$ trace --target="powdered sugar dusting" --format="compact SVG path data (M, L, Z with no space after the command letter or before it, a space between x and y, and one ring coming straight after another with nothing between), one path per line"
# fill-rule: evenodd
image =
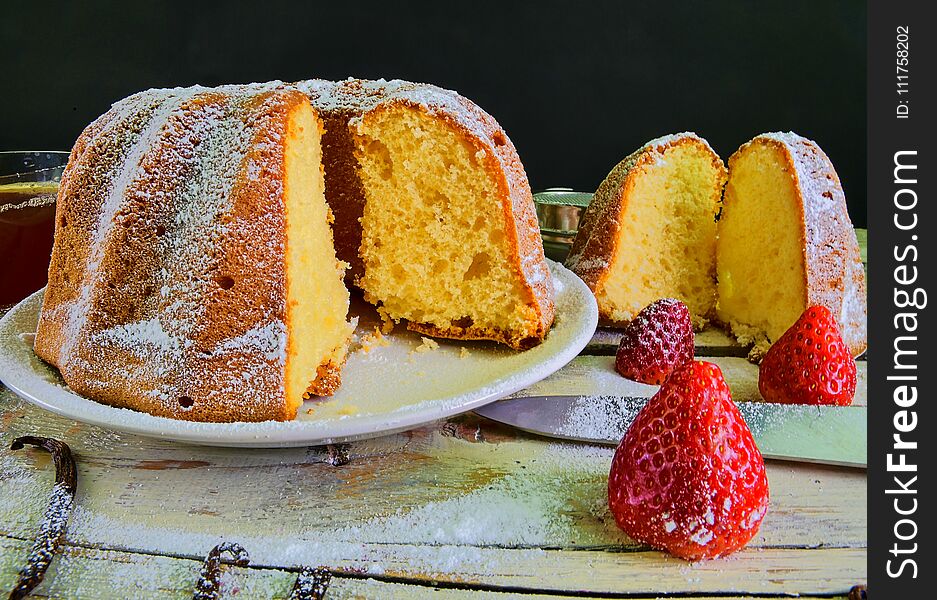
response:
M63 233L63 244L75 239L74 228L88 227L88 260L70 259L65 248L53 253L53 265L66 272L70 260L79 271L78 297L73 301L55 287L62 278L51 281L39 330L49 329L62 339L56 362L67 379L88 395L165 414L193 407L193 414L235 413L245 419L270 418L284 395L283 368L286 358L284 256L285 246L282 170L285 125L290 104L305 99L297 90L277 81L262 84L147 90L122 101L85 130L77 145L63 180L59 204L96 209L91 225L74 218Z
M645 399L631 399L614 396L582 396L570 405L565 421L559 428L558 433L574 438L619 442L645 403Z
M652 152L656 154L655 160L664 162L663 152L669 146L688 138L700 143L714 155L716 155L716 153L705 139L690 131L683 132L665 135L654 139L648 142L644 145L643 150Z
M570 269L577 270L598 270L607 269L609 266L609 258L602 256L593 256L589 258L584 258L582 254L576 254L569 257L567 261L567 265Z
M353 127L363 113L372 110L382 104L402 101L421 107L428 112L456 120L474 135L493 144L487 128L483 127L477 115L482 111L453 91L428 84L417 83L396 79L389 80L381 79L373 80L350 78L343 81L331 81L315 79L296 82L296 87L310 96L313 106L322 111L343 111L357 115L350 121Z
M124 324L100 331L92 335L92 343L113 343L134 351L141 352L141 358L145 358L152 352L178 352L182 345L179 338L166 332L157 318Z
M279 320L274 320L264 324L258 324L240 336L224 340L215 347L214 353L223 354L232 352L241 353L258 353L268 360L281 365L285 364L286 354L287 331L283 322Z
M72 354L74 346L80 338L80 332L87 323L87 314L90 309L93 287L91 282L100 277L99 269L106 249L104 242L113 227L118 212L132 178L137 172L135 167L153 144L158 133L165 124L173 110L179 106L185 97L170 90L147 92L134 95L115 105L112 109L115 126L124 126L128 121L133 128L133 122L148 117L148 111L144 110L142 104L148 100L148 104L156 103L158 107L141 132L130 145L122 161L104 165L102 167L111 169L115 176L110 188L106 193L94 232L94 238L89 245L90 255L82 280L85 284L81 286L78 300L69 306L64 329L64 341L59 357L66 359ZM101 135L107 135L110 130L106 128Z

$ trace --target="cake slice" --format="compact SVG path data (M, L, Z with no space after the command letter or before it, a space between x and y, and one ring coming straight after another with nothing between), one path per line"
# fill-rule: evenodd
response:
M744 344L753 344L751 358L757 360L798 318L808 306L821 305L829 309L836 318L845 343L855 357L866 349L866 303L865 280L857 239L848 214L841 184L831 162L816 143L793 133L769 133L758 136L738 149L729 160L729 175L722 214L718 226L716 253L718 285L717 318Z
M681 133L652 140L619 163L600 185L582 219L566 265L584 280L596 296L601 323L608 326L626 326L644 307L661 298L677 298L688 306L695 329L701 329L710 317L715 303L715 268L716 218L726 177L725 165L706 141L692 133Z
M339 258L351 263L354 282L387 320L406 321L408 328L433 337L494 340L522 350L542 342L554 319L553 282L545 260L529 184L513 144L495 120L469 100L436 86L399 81L352 80L337 82L311 80L299 83L326 121L325 162L327 198L336 215L336 235Z
M180 419L200 421L249 421L293 419L306 394L328 394L337 388L352 328L347 319L349 295L342 281L345 266L336 259L324 193L320 147L321 121L303 93L277 83L145 91L119 102L85 129L73 148L58 194L54 247L35 345L36 354L57 367L71 390L100 402Z

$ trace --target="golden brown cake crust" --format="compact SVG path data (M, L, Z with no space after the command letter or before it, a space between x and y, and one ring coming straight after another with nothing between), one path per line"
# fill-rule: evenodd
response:
M329 361L320 365L317 369L316 377L310 384L306 391L306 397L313 396L328 396L334 393L341 386L341 373L344 362L340 363L333 361Z
M698 145L705 148L712 158L713 168L720 172L724 183L726 170L725 166L706 141L690 131L666 136L650 141L617 164L600 184L582 218L569 255L565 263L568 268L578 275L595 294L599 294L610 275L616 252L620 243L621 216L625 213L630 195L636 182L662 155L667 149L683 145ZM599 325L614 327L625 327L629 322L614 319L607 308L599 303ZM710 318L710 313L701 317Z
M306 95L277 83L145 91L123 100L85 129L75 145L61 183L57 204L55 242L35 346L36 354L59 368L67 384L78 393L109 405L140 410L156 415L196 421L254 421L295 417L286 407L284 381L288 332L285 253L284 146L291 113L308 102ZM338 375L328 369L332 388Z
M359 120L370 118L382 111L405 106L417 109L435 117L453 129L467 143L484 153L483 163L491 176L499 185L499 198L510 247L510 262L527 297L525 303L530 309L529 327L524 331L503 331L474 326L441 328L428 324L408 323L408 328L429 335L458 339L483 339L499 341L517 349L528 348L542 341L552 324L555 313L552 277L546 264L532 196L526 173L513 144L496 120L472 102L454 92L429 85L396 80L391 81L350 79L342 82L311 80L296 83L298 87L309 95L313 105L326 119L326 137L332 136L325 146L326 196L336 216L336 247L340 259L352 264L352 269L359 276L363 269L358 252L361 241L360 219L364 203L364 192L359 180L335 183L330 190L329 165L338 165L342 172L351 173L349 157L343 154L350 145L344 133L330 135L328 126L340 126L344 120L352 136ZM354 208L338 205L352 203Z
M853 356L861 355L867 349L867 308L865 276L856 234L848 214L844 193L838 176L829 158L815 142L793 133L774 132L760 135L744 145L728 160L730 172L737 156L753 144L762 144L774 147L781 153L794 180L801 210L802 244L805 269L805 308L814 305L825 305L837 318L843 339Z

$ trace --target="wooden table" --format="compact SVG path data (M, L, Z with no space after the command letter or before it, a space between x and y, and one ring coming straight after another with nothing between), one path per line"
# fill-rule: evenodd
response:
M287 598L300 566L327 565L334 575L327 598L445 598L473 593L481 597L655 597L659 595L724 598L758 596L844 597L852 586L867 581L866 471L768 461L771 506L758 534L745 550L729 558L691 564L631 542L615 525L606 503L607 476L613 452L610 448L558 442L526 435L470 414L400 434L346 446L349 462L339 466L326 448L242 450L190 446L107 431L43 412L1 388L0 393L0 590L9 590L36 534L54 476L49 455L35 450L8 451L12 438L27 434L52 436L70 444L79 466L79 490L64 547L35 593L38 598L190 598L204 555L221 540L240 542L251 554L250 567L223 567L223 598ZM697 337L697 355L721 364L737 401L755 399L757 370L723 334L710 330ZM613 338L600 332L581 356L536 388L537 392L575 389L612 369ZM865 403L865 363L860 360L858 404Z

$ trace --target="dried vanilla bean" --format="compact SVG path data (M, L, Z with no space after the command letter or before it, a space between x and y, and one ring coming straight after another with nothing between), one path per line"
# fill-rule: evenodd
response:
M27 565L20 570L18 579L9 596L9 600L16 600L26 597L41 581L53 558L57 548L65 534L77 486L77 468L69 447L63 442L54 439L34 436L24 436L15 439L11 445L11 450L20 450L26 445L36 446L51 453L55 468L55 482L48 506L40 524L40 532L28 556Z
M220 566L222 562L242 567L249 565L249 556L247 551L237 543L224 542L217 545L209 552L202 567L192 600L217 600L220 596ZM223 554L228 554L232 557L227 560L223 559Z
M323 567L312 568L304 567L298 576L290 594L289 600L322 600L327 592L329 584L331 580L331 573L327 568Z
M856 585L851 588L848 594L848 600L867 600L868 596L867 586L863 584L859 584L861 585Z
M349 444L331 444L327 446L327 450L328 456L326 460L327 463L333 466L342 466L348 463L350 459L348 454L349 448Z

